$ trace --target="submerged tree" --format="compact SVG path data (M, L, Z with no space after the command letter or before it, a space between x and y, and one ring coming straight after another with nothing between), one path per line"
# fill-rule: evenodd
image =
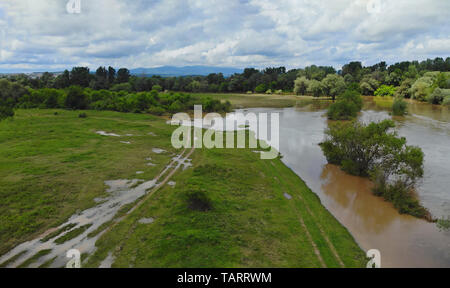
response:
M329 163L339 165L343 170L352 175L370 177L375 183L373 191L376 195L381 196L392 203L401 212L428 219L429 215L427 210L421 206L414 196L414 189L417 182L423 175L423 166L424 154L420 148L406 145L406 139L398 136L391 128L395 126L393 121L386 120L379 123L372 123L364 125L356 121L349 123L333 123L326 132L326 140L320 145Z

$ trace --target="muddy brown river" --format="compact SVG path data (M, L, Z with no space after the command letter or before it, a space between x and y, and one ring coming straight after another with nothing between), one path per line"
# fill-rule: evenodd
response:
M324 131L327 127L327 120L324 116L326 103L317 101L300 103L299 107L282 109L248 109L248 112L280 112L280 151L283 155L283 162L299 175L320 198L323 204L350 232L363 250L378 249L381 253L381 267L450 267L450 231L440 231L435 224L406 215L400 215L391 203L387 202L371 193L371 182L367 179L348 175L335 166L328 164L318 144L324 139ZM418 188L418 196L421 202L437 218L450 215L450 115L448 108L418 103L410 103L410 113L407 117L394 118L399 135L406 137L409 145L416 145L421 147L425 154L425 176ZM377 106L369 97L359 120L364 122L377 121L392 117L384 109Z

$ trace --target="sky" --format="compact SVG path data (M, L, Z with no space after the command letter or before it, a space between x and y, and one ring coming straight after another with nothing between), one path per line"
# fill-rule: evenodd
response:
M333 65L336 69L351 61L360 61L369 66L384 60L390 64L400 61L413 60L450 56L450 0L226 0L81 0L81 13L69 13L66 7L67 2L79 0L0 0L0 72L49 71L58 71L76 66L87 66L93 69L99 66L106 66L135 68L143 67L199 65L242 68L249 67L262 68L270 66L284 66L290 69L312 65Z

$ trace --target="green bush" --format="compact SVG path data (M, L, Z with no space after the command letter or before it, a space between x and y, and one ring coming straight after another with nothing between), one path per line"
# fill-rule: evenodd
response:
M255 88L255 92L261 94L266 92L267 90L267 88L265 84L261 84L259 85Z
M87 114L85 113L80 113L78 117L81 118L87 118Z
M396 98L392 106L393 115L398 116L404 116L406 113L407 115L407 103L401 98Z
M186 192L185 193L185 197L187 201L188 205L188 207L192 210L196 211L205 212L209 211L213 209L213 205L211 200L207 195L205 191L188 191Z
M7 118L15 116L14 115L14 111L11 107L7 106L0 105L0 121L1 121Z
M418 179L423 177L423 163L424 155L420 147L406 146L406 139L400 137L390 129L394 127L394 121L386 120L379 123L361 124L356 121L349 123L338 122L330 126L326 133L326 139L320 145L329 163L339 165L343 170L352 175L370 177L375 184L373 189L374 195L381 196L393 203L400 213L405 213L415 216L429 219L430 215L426 209L422 207L414 196L413 192Z
M446 106L450 106L450 96L448 96L446 97L445 98L443 102L442 105Z
M358 112L361 111L363 104L362 98L358 92L353 90L348 90L341 94L338 98L336 102L331 105L328 110L328 118L332 120L348 120L352 119L356 117Z
M393 97L396 91L396 88L393 86L381 85L374 93L375 96L382 96L380 97L389 96Z
M151 114L159 116L163 115L166 111L163 107L155 106L151 107L149 107L151 108L147 111Z
M82 88L78 86L71 86L68 91L65 101L65 107L71 109L77 110L81 110L86 109L88 105L87 100L86 94L84 92L83 88Z
M436 105L442 104L442 103L446 97L450 97L450 89L448 89L436 88L431 94L427 96L427 101L432 104L438 104Z

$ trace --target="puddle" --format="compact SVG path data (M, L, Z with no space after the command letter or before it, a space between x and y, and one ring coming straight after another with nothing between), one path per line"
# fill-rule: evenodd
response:
M124 144L128 144L128 145L132 143L128 141L120 141L120 143Z
M284 193L284 197L289 200L293 199L292 198L292 196L290 194L286 193Z
M151 132L149 132L148 135L155 137L157 136L155 133Z
M155 167L157 165L153 163L147 163L146 165L151 167Z
M148 161L152 161L152 159L153 158L149 157L144 160Z
M115 260L115 258L112 253L113 252L110 252L107 257L107 258L104 259L100 265L99 268L108 269L106 268L111 268L111 267Z
M144 174L144 172L142 171L137 171L136 174L139 175Z
M97 131L96 134L98 134L102 136L106 136L117 137L122 137L119 135L114 133L110 133L103 131Z
M91 255L95 250L95 243L103 232L91 238L87 237L89 233L93 232L103 224L112 220L119 210L125 205L133 203L143 196L147 194L147 191L156 185L156 180L147 181L140 184L143 180L135 179L131 180L123 179L122 180L104 181L108 187L107 192L111 196L104 198L95 198L98 205L73 215L67 222L56 228L58 230L68 225L74 225L71 229L58 235L44 243L40 241L46 237L43 235L36 239L23 243L16 247L6 254L0 257L0 264L15 256L21 255L7 267L16 267L40 251L48 249L53 249L50 253L40 258L29 266L31 268L36 268L50 260L55 259L49 267L56 268L64 267L67 263L66 252L71 249L78 249L81 254L87 254ZM78 236L61 244L55 243L55 240L68 233L85 225L92 225Z
M167 152L166 150L161 149L157 148L153 148L152 151L157 154L161 154Z
M155 219L154 221L154 218L143 218L138 221L140 224L150 224L154 223Z
M171 181L167 183L169 186L174 187L176 186L176 182L172 181Z

